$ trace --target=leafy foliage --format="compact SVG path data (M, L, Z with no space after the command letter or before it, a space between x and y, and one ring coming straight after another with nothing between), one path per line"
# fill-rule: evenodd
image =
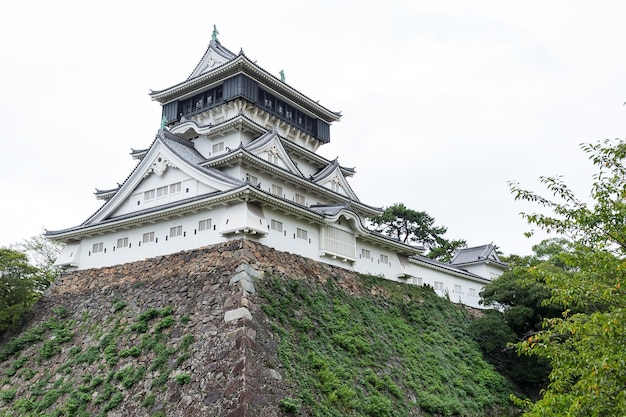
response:
M626 142L609 140L595 144L585 144L581 146L598 170L592 186L590 203L578 199L560 177L540 177L553 197L548 198L523 189L513 182L511 189L517 199L534 202L548 209L549 213L523 213L531 225L562 235L570 240L572 250L560 257L565 268L535 270L535 279L549 289L550 296L546 303L557 304L565 310L561 316L544 320L543 328L516 345L519 352L549 359L552 367L550 382L541 399L535 402L517 400L518 404L526 408L526 416L567 416L626 415L626 379L624 375L625 363L623 348L626 338L626 292L621 288L626 276L626 166L624 162L626 155Z
M545 283L537 278L537 271L546 270L564 270L564 266L561 257L569 251L568 241L561 239L548 239L533 247L534 255L522 257L513 255L508 260L511 268L499 277L485 286L481 294L481 303L501 310L487 310L482 317L473 321L470 326L470 332L485 354L487 359L516 384L521 391L530 396L536 396L540 389L545 388L549 371L549 364L544 358L517 356L513 349L507 348L508 344L516 342L540 330L544 319L560 316L563 310L560 306L544 302L551 294Z
M37 268L29 264L26 254L10 249L4 248L0 248L0 331L14 328L20 324L23 316L37 299L49 283L46 276Z
M445 226L436 226L434 218L422 211L417 211L407 208L403 203L398 203L387 207L381 215L370 219L372 224L378 232L384 233L399 240L404 243L416 243L429 250L428 256L434 259L445 261L449 260L457 248L461 248L466 246L466 240L455 240L449 241L442 236L448 231Z
M467 334L468 317L461 308L436 295L431 288L403 285L372 277L363 277L350 288L361 288L364 294L380 294L376 296L361 296L345 290L333 279L323 283L293 279L267 277L258 283L258 292L266 301L260 306L268 316L273 332L279 339L279 357L287 377L296 385L299 397L290 402L301 405L302 414L322 416L381 416L396 417L416 414L424 415L453 416L492 415L494 409L507 409L510 389L505 380L484 361L478 348Z

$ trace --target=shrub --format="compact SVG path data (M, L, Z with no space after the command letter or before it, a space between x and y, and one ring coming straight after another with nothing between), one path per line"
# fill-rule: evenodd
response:
M190 382L190 375L187 373L182 373L180 374L179 374L174 377L177 382L181 385L184 385Z
M3 402L8 403L12 402L14 400L16 392L16 389L6 389L1 391L0 392L0 398Z
M291 414L296 414L298 413L300 409L300 405L294 400L288 397L285 397L279 401L279 407L283 412Z

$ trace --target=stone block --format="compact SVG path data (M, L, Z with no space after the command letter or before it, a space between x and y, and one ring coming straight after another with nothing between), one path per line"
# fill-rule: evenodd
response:
M240 287L244 290L251 294L255 294L255 289L254 285L251 281L245 280L243 280L239 282Z
M229 322L243 318L250 320L252 320L252 316L250 312L247 308L243 307L234 310L232 310L225 312L224 317L224 322Z

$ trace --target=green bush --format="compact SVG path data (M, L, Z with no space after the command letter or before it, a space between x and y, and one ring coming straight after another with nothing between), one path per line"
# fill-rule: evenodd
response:
M7 389L0 391L0 400L1 400L6 403L9 403L13 401L15 397L16 393L16 389Z
M187 373L182 373L177 375L173 378L181 385L184 385L189 383L190 381L190 375Z
M279 408L284 412L290 414L295 414L299 413L300 409L300 405L294 400L288 397L284 398L279 401Z

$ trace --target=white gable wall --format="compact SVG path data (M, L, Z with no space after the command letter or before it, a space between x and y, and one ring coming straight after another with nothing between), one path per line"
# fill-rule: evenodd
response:
M139 185L129 197L121 204L119 208L112 213L111 217L114 217L145 209L211 192L216 191L217 189L202 183L195 179L191 178L186 174L177 168L169 167L160 177L153 173L143 179ZM181 183L180 192L170 193L169 187L166 195L157 197L156 189L160 187L169 186L177 183ZM144 193L155 189L154 198L146 200Z

